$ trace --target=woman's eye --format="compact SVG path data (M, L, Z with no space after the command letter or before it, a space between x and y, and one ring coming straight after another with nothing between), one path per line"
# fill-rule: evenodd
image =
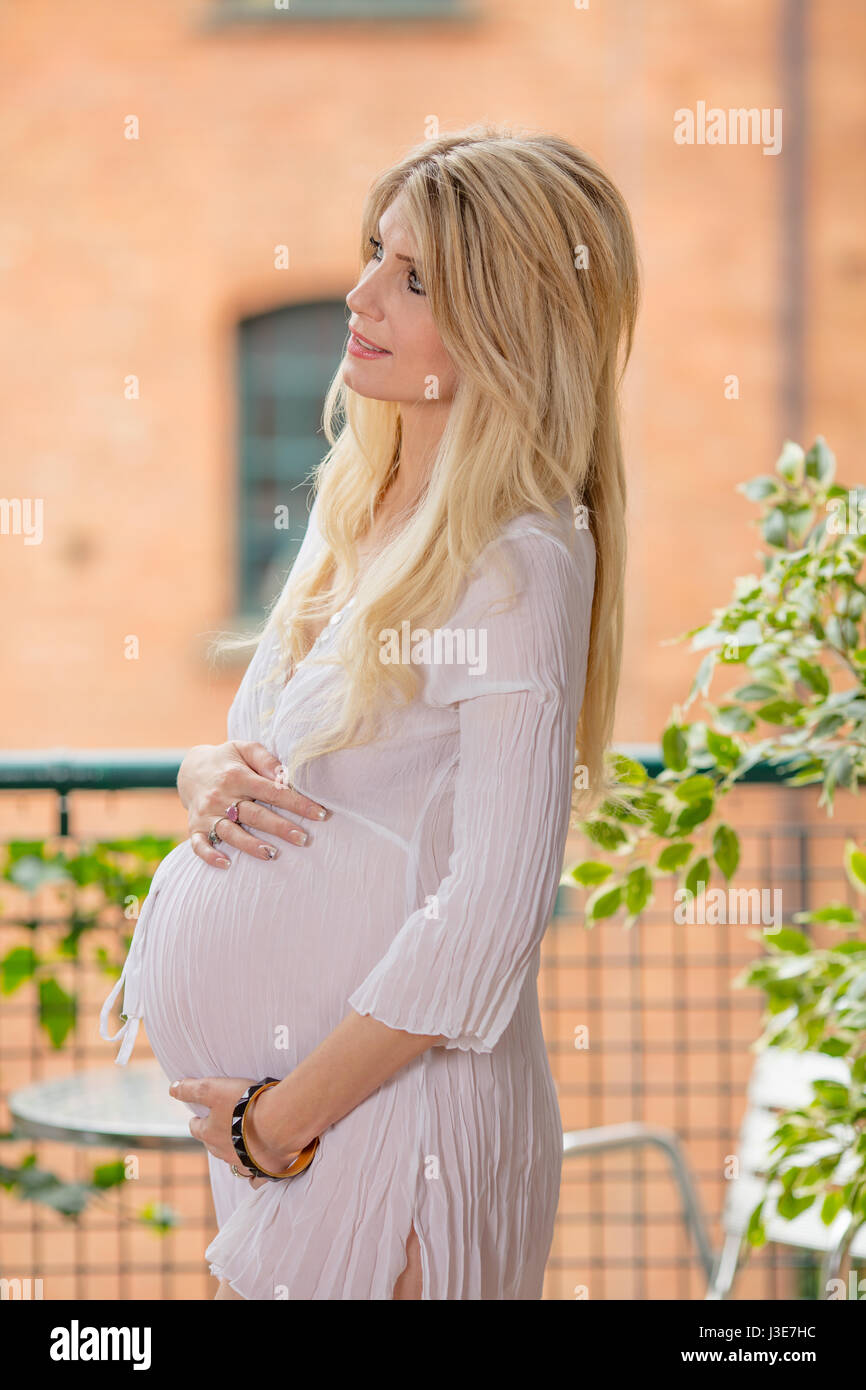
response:
M413 293L421 295L425 295L426 293L420 284L417 273L413 267L408 273L408 288ZM371 235L368 240L374 249L370 258L379 261L382 257L378 254L382 249L382 243ZM415 283L412 282L414 278Z

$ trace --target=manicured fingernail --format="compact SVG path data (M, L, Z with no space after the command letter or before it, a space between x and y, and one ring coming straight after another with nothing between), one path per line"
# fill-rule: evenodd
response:
M317 819L323 820L327 817L328 813L327 809L320 808L317 814Z
M290 838L295 844L304 845L308 842L308 835L303 831L299 829L290 832Z
M278 853L277 849L270 845L260 843L258 847L262 857L270 860L276 857Z
M216 861L218 867L225 868L230 868L230 862L227 858L219 857Z

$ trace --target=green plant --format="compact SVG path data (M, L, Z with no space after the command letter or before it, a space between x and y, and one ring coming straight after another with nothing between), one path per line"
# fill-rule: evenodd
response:
M691 639L692 649L704 652L684 706L675 708L661 739L664 767L657 777L620 753L611 757L619 788L580 829L601 854L573 866L562 879L589 889L584 909L587 926L624 910L629 928L654 899L662 879L676 886L675 900L688 905L733 881L740 861L740 837L723 813L723 798L759 761L771 764L789 787L821 783L819 802L832 816L838 788L857 793L866 773L866 663L864 561L866 557L866 490L836 484L834 456L820 436L807 452L788 440L772 473L752 479L738 489L761 507L762 571L736 579L733 600L709 621L672 640ZM738 982L767 992L766 1028L759 1043L848 1057L851 1084L817 1083L811 1106L781 1116L774 1139L781 1152L766 1182L784 1172L780 1215L791 1218L820 1197L826 1223L845 1208L855 1222L866 1218L866 1007L866 942L854 939L817 951L804 932L789 924L763 938L767 951ZM795 917L802 927L825 925L856 932L861 915L843 903ZM862 891L866 858L853 842L846 849L846 871L855 890ZM791 1159L819 1139L833 1150L820 1160L795 1167ZM716 671L740 674L740 682L711 701L710 688ZM756 1245L765 1238L763 1201L753 1214L749 1238ZM844 1184L835 1181L843 1157L854 1173ZM684 713L700 696L703 718L688 720Z
M118 976L131 940L131 931L157 865L175 844L175 839L147 834L133 838L98 841L77 845L40 840L12 841L5 845L0 878L16 891L24 910L20 917L4 911L4 929L18 927L23 935L0 959L0 996L8 997L29 986L35 993L38 1021L52 1048L60 1051L74 1035L78 1020L77 964L94 965L112 979ZM122 1161L96 1167L88 1183L68 1183L52 1173L37 1167L36 1153L29 1153L16 1166L0 1164L0 1186L22 1200L41 1203L74 1220L93 1198L125 1178ZM57 915L43 916L34 908L41 890L47 890L57 903ZM161 1218L157 1222L146 1208L139 1218L159 1231L169 1228ZM112 948L88 942L96 931L107 931ZM0 1135L0 1139L8 1143L24 1138L13 1130Z
M815 1052L847 1059L848 1081L829 1076L812 1082L813 1099L808 1106L783 1113L777 1124L770 1151L777 1154L765 1175L768 1190L753 1210L746 1235L751 1246L766 1243L766 1214L769 1209L790 1220L821 1199L820 1219L829 1226L843 1209L849 1213L855 1226L866 1220L866 940L848 939L817 950L802 931L787 928L767 941L769 954L751 965L736 982L743 986L757 986L767 994L767 1013L759 1045ZM794 914L801 924L848 928L862 925L862 914L844 904L829 904L816 912ZM857 893L866 895L866 857L851 840L846 845L845 865L848 878ZM779 1180L782 1194L771 1200L768 1187Z

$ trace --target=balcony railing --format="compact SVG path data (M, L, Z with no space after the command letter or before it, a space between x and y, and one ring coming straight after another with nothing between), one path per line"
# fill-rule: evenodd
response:
M719 1246L718 1218L724 1201L724 1162L734 1152L764 999L731 988L732 979L761 950L748 926L674 928L668 905L658 902L627 932L616 917L587 930L580 911L583 889L562 888L543 949L539 988L547 1043L566 1130L636 1120L670 1126L682 1141ZM81 1152L60 1144L17 1141L0 1146L0 1164L16 1164L33 1148L38 1165L80 1182L101 1162L136 1160L137 1176L92 1203L77 1221L0 1191L0 1272L7 1277L42 1278L45 1298L210 1298L214 1290L202 1253L215 1230L204 1154ZM547 1298L572 1299L576 1287L589 1284L593 1299L702 1298L704 1279L681 1221L669 1173L648 1154L604 1155L566 1167L555 1239L548 1267ZM76 751L57 749L0 754L0 839L61 838L71 844L114 838L121 824L184 838L184 814L175 794L176 775L185 750ZM786 917L813 904L813 892L844 899L841 844L855 833L838 811L832 823L814 809L816 794L781 786L778 770L757 765L728 797L726 816L740 833L743 852L738 878L783 887ZM110 1063L115 1052L98 1038L96 1015L112 980L97 959L59 959L78 1000L78 1014L63 1047L55 1050L38 1021L39 993L31 982L9 992L0 1005L0 1062L6 1093L33 1081ZM752 1258L737 1297L787 1298L807 1295L815 1259L770 1247ZM0 882L0 958L25 943L49 956L70 925L42 913L37 893L21 913ZM663 766L658 747L620 745L655 774ZM576 832L568 843L568 863L594 854ZM149 805L146 820L140 798L145 791L166 794ZM590 1050L576 1050L576 1030L589 1031ZM146 1036L140 1035L135 1056L147 1056Z

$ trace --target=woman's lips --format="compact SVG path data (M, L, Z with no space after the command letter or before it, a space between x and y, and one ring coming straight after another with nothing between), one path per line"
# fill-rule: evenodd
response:
M389 351L383 349L373 348L360 339L352 331L349 341L347 351L351 355L370 360L391 355Z

